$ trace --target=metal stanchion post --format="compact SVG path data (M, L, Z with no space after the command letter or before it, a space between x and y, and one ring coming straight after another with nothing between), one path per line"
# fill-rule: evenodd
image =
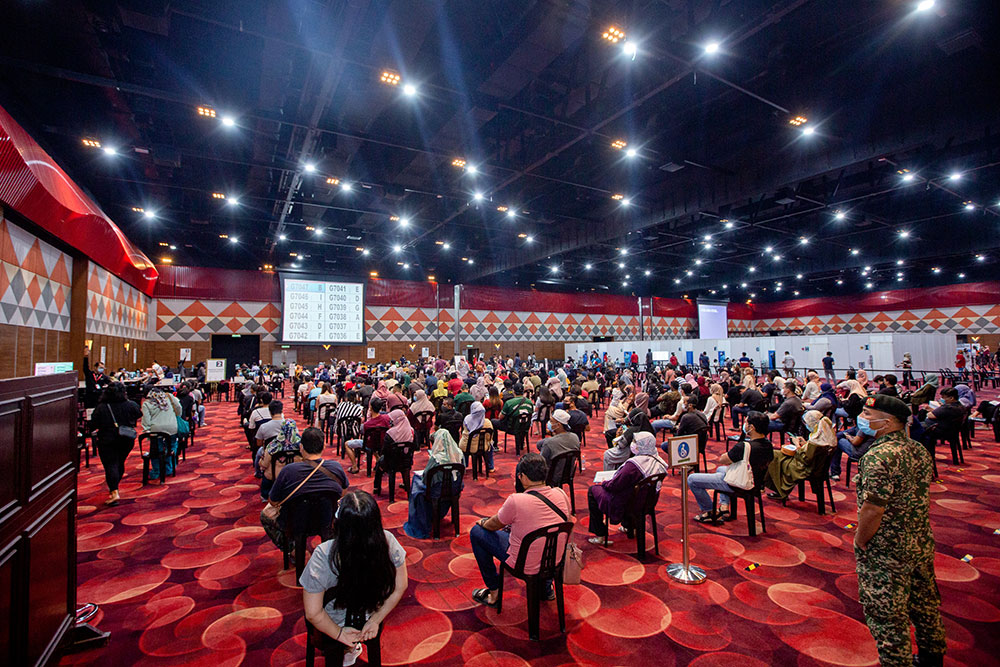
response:
M687 479L690 466L684 465L682 469L682 527L683 563L674 563L667 566L667 574L675 580L685 584L699 584L706 581L706 574L703 569L690 564L689 556L688 503L688 488Z

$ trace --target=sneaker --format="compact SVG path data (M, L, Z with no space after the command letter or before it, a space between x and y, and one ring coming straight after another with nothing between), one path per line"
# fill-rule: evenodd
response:
M606 546L611 543L608 538L600 536L595 536L588 539L589 543L597 545Z
M830 480L833 481L839 481L840 479L840 475L838 474L834 475L830 475Z

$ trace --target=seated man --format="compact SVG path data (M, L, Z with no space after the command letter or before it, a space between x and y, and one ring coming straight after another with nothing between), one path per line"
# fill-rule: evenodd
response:
M451 434L456 443L460 437L460 433L464 418L454 407L453 398L449 397L443 400L441 407L435 418L435 429L447 429Z
M787 381L781 391L784 399L777 409L774 413L768 413L769 423L769 432L781 431L796 425L804 411L803 405L796 393L796 386L794 381Z
M273 516L273 508L280 508L289 498L312 492L327 491L335 492L339 496L349 484L342 466L335 460L323 460L324 434L320 429L311 426L302 433L300 444L300 452L303 460L289 464L282 468L270 490L268 504L261 513L261 523L267 535L278 548L284 551L287 547L284 532L284 521L282 515Z
M750 411L763 411L765 407L765 400L763 395L755 388L751 388L744 391L740 397L738 404L733 406L731 412L733 429L740 429L738 416L742 415L746 416Z
M533 409L533 405L531 401L523 396L524 389L522 383L518 382L512 386L513 397L504 401L500 417L496 422L496 425L499 430L510 431L513 427L515 423L517 415L526 412L531 413Z
M454 408L464 415L468 413L469 408L475 400L474 396L469 392L469 388L467 385L463 385L462 389L454 397Z
M582 397L577 397L570 401L566 402L565 410L569 416L568 429L574 432L590 430L589 419L589 415L579 405L581 401L586 402Z
M372 397L370 404L369 419L362 424L362 435L367 430L374 428L381 428L388 429L392 424L392 420L386 412L386 404L383 399ZM346 453L351 465L349 472L356 475L359 471L359 458L358 451L363 447L363 438L347 440L346 447Z
M570 428L571 419L570 414L563 410L554 410L550 420L550 429L553 435L539 440L536 446L548 465L552 465L552 460L557 456L569 451L580 451L580 439ZM557 469L555 479L559 479L562 471Z
M271 419L261 424L256 433L256 442L257 448L262 447L268 439L277 436L281 429L282 424L285 420L283 413L283 403L278 400L272 400L268 405L268 409Z
M851 458L858 460L869 449L874 441L874 438L859 431L858 426L837 433L837 443L838 449L831 458L830 469L830 479L835 482L840 479L843 454L847 454Z
M928 412L926 417L922 424L924 433L922 441L926 446L930 446L934 439L946 437L950 434L958 432L966 413L966 408L960 403L958 390L953 387L946 387L940 391L941 405Z
M696 401L690 400L685 403L685 411L681 416L677 424L675 434L677 436L692 435L709 429L709 425L707 417L698 409ZM661 446L664 452L667 452L669 448L669 443L665 442Z
M883 378L883 383L876 393L897 397L899 396L897 385L899 379L893 374L886 374Z
M712 515L712 499L708 491L732 492L732 488L723 480L728 466L743 460L745 442L741 440L719 458L719 466L714 473L696 473L688 476L688 485L698 504L701 513L694 519L702 523L715 523L729 519L729 496L724 494L720 496L718 514ZM766 414L756 411L750 411L744 423L743 432L750 445L750 457L749 461L753 474L755 487L759 488L763 483L768 466L773 458L774 451L766 436L769 425L769 420Z
M496 608L500 577L494 559L515 566L523 537L537 529L567 521L570 514L570 504L565 491L546 486L547 464L541 454L527 453L519 460L515 472L515 494L509 495L496 515L480 520L470 531L471 546L486 587L475 590L472 596L477 603ZM525 562L525 574L538 574L544 541L536 541L532 545ZM542 596L550 601L555 597L551 581L547 581ZM562 556L565 543L560 540L558 557ZM501 529L510 526L509 532Z

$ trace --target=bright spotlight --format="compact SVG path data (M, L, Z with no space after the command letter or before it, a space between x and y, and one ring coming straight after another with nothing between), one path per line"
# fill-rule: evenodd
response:
M104 146L102 149L104 153L108 155L113 156L117 154L117 150L115 147L111 146Z
M590 270L593 268L592 265L593 264L588 263L584 265L585 270Z
M630 41L626 41L622 47L624 55L630 58L634 59L637 54L637 46L635 42Z
M417 96L418 91L417 87L413 84L405 84L403 87L403 94L409 97Z
M346 181L341 183L341 189L346 192L351 192L353 186L350 182L346 182Z
M234 127L236 123L235 119L231 116L226 115L222 117L221 122L225 127Z
M815 132L815 128L811 126L807 126L802 129L802 134L806 136L810 136L814 134Z
M907 230L901 230L899 233L900 238L907 238L910 236L910 232Z
M915 178L914 174L907 172L902 175L902 180L905 182L912 182Z
M405 228L409 226L410 222L409 218L403 217L399 219L399 226L403 228Z
M470 174L471 175L476 175L478 172L478 168L474 165L467 165L465 168L466 173Z
M949 180L953 181L957 181L961 179L962 178L962 174L958 172L954 172L949 176Z
M239 205L239 201L238 197L227 197L226 201L227 205L232 206L234 207Z
M283 234L280 234L279 237L279 241L286 241L287 239L287 235Z
M631 203L630 199L628 198L623 198L621 201L621 206L624 207L628 207Z
M396 244L392 246L393 253L397 253L401 252L402 248L399 244Z
M483 201L484 197L483 193L477 192L473 194L473 199L478 202L479 201Z
M507 217L512 219L516 217L516 211L512 209L507 210Z
M306 163L304 166L304 171L308 173L313 173L317 170L315 164L311 163Z
M842 211L837 211L834 215L835 219L839 221L840 220L844 220L846 217L846 213Z
M922 0L917 4L916 9L917 11L922 12L927 11L931 9L935 6L935 0Z
M645 270L644 275L648 277L649 276L651 275L651 270L647 270L649 269Z
M145 210L143 214L143 216L147 219L152 219L156 218L156 214L154 211L150 210Z
M630 158L635 158L638 154L638 153L637 149L633 148L628 148L626 151L626 156Z
M239 242L238 237L234 236L230 236L229 239L230 243L235 244Z
M711 55L716 53L720 50L720 46L719 42L711 41L704 46L704 53Z

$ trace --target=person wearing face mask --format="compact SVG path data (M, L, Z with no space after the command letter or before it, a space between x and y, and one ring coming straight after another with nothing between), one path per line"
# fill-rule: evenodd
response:
M729 496L724 493L719 497L720 506L716 515L712 514L712 499L708 491L713 490L729 493L733 490L725 480L725 473L729 465L743 460L746 438L750 443L749 463L751 467L756 489L762 485L769 465L773 458L774 453L771 444L767 439L769 420L766 414L756 411L750 411L743 425L744 437L719 458L719 466L714 473L697 473L688 475L688 486L695 498L701 512L694 520L703 523L714 523L727 520L729 516Z
M935 546L929 518L929 488L932 478L932 459L923 445L907 436L905 429L911 413L909 406L899 399L884 395L868 396L857 420L859 431L875 438L873 445L860 460L857 485L858 523L854 540L860 600L870 632L876 641L880 663L885 666L918 665L942 665L945 651L945 634L940 614L940 599L934 571ZM910 638L910 621L915 625L918 656L914 661Z
M796 448L793 454L786 456L784 447L781 455L774 458L768 467L768 474L765 485L772 489L767 496L784 501L801 480L809 478L813 473L817 459L821 458L836 447L837 439L830 419L815 410L809 410L802 416L802 423L808 431L808 438L789 436L790 444Z
M86 408L95 408L102 393L111 383L110 379L105 373L105 366L104 362L100 361L95 364L94 368L90 368L89 359L90 351L89 347L85 347L83 363L83 369L85 384L85 389L84 400Z

